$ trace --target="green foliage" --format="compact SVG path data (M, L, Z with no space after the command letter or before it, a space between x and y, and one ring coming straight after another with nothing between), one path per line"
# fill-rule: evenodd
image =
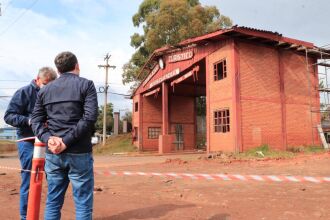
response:
M132 112L125 112L125 115L122 116L122 120L126 120L128 123L132 123Z
M261 146L251 149L243 153L236 155L236 158L244 159L257 158L274 158L272 159L281 158L291 158L301 153L308 154L321 153L326 152L326 150L320 146L304 146L292 147L288 148L288 151L271 150L268 145L261 145Z
M100 144L96 145L93 150L95 154L102 154L102 155L115 153L132 152L136 152L137 150L136 148L132 143L131 135L129 134L121 134L123 135L118 135L107 139L106 144L104 147Z
M241 153L236 157L241 158L275 158L291 158L295 156L295 155L293 152L285 151L271 150L268 145L261 145L261 146L251 149L243 153Z
M205 116L206 114L206 97L204 96L200 96L202 97L197 97L196 100L197 115L200 116Z
M328 151L321 146L316 146L310 145L312 146L305 146L291 147L288 149L290 152L299 153L311 154L316 153L322 153Z
M110 103L108 104L107 105L106 111L107 113L107 117L106 126L107 134L108 134L112 131L114 119L113 121L113 105L114 104ZM104 111L103 106L100 106L99 109L99 113L97 121L95 125L95 128L97 132L102 133L103 131L103 121Z
M139 7L138 11L132 18L134 26L138 27L142 26L143 30L143 34L134 33L131 37L131 46L135 48L136 52L132 56L129 62L123 66L123 83L138 82L137 76L145 62L146 62L151 53L156 49L168 45L174 45L185 39L197 36L220 29L221 28L231 26L232 22L230 18L220 14L219 10L214 6L202 6L198 0L144 0Z

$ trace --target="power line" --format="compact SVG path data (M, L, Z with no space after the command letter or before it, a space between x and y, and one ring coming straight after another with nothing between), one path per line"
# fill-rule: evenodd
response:
M1 89L16 90L21 88L0 88Z
M12 1L9 1L1 12L1 15L4 13L14 0L10 0ZM1 2L0 4L1 6ZM0 8L0 10L1 10L1 9Z
M328 47L330 46L330 43L322 46L321 47L321 48Z
M11 23L1 32L0 31L0 36L4 35L13 25L19 21L19 19L21 19L29 9L31 9L38 1L39 0L34 0L32 4L27 8L24 9L24 11L22 11L20 15Z
M1 82L31 82L31 79L30 81L24 80L4 80L0 79Z
M100 86L98 89L98 93L105 93L105 91L104 86ZM11 88L13 87L7 88L0 87L0 89L4 89L13 90L17 89L16 90L21 88L23 87ZM119 93L113 92L109 92L108 90L108 94L109 93L115 94L128 96L130 95ZM107 91L109 88L110 87L107 87Z
M16 80L12 79L6 80L0 79L0 82L31 82L31 80ZM122 86L122 84L118 83L109 83L108 81L108 84L116 86ZM103 87L104 83L105 82L92 81L97 85L103 84L102 85Z
M120 96L128 97L131 95L126 94L111 92L107 92L107 93ZM104 92L96 92L99 94L104 94Z

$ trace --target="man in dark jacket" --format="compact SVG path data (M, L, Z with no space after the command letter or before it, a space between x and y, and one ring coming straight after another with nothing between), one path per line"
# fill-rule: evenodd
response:
M48 85L39 92L34 110L32 116L32 127L34 132L42 142L47 143L45 169L48 185L48 191L46 204L45 217L48 220L61 218L61 210L68 185L71 181L76 211L76 219L85 220L92 220L94 179L93 172L93 163L91 138L97 118L98 108L96 89L92 81L79 77L79 67L77 58L72 52L61 52L55 59L55 64L60 75L58 79Z
M34 136L31 126L30 120L31 114L33 110L39 89L45 85L52 80L56 79L57 75L55 71L48 67L44 67L40 69L36 79L32 81L29 85L25 86L20 89L16 91L11 100L5 113L4 119L6 123L13 126L17 128L17 133L18 139L20 139ZM23 141L17 143L20 162L21 164L21 168L25 170L31 170L33 153L33 141ZM20 213L21 219L26 219L27 206L29 185L30 181L30 172L21 172L21 178L22 180L20 190Z

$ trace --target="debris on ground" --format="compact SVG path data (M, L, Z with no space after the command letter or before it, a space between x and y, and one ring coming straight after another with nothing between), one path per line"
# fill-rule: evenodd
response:
M183 160L179 158L172 159L168 158L169 159L166 159L164 163L167 164L187 164L188 162L189 161Z
M94 192L102 192L103 191L103 187L94 187Z

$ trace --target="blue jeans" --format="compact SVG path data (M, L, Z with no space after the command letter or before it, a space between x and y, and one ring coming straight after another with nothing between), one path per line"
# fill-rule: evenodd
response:
M93 158L92 153L75 154L67 153L57 155L53 154L46 154L46 158L45 169L48 186L48 191L46 204L45 217L46 220L59 220L61 217L61 209L63 205L66 191L70 181L72 185L73 195L75 204L76 216L76 220L92 220L93 204L94 175L93 170Z
M30 174L29 172L21 171L21 176L20 197L20 216L22 220L26 219L27 210L28 198L30 182ZM22 141L24 142L19 142L17 143L18 149L18 153L21 165L21 168L27 170L31 170L32 166L32 162L34 146L32 142L26 142Z

